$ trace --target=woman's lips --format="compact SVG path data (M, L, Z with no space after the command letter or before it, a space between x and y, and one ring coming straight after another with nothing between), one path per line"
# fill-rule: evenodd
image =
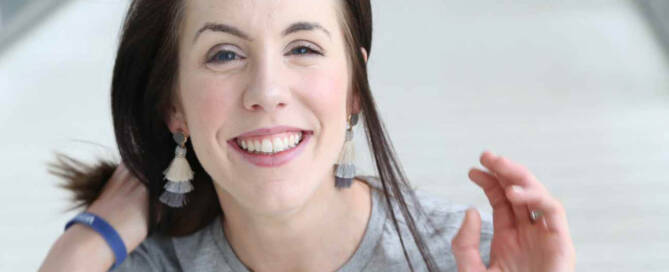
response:
M308 143L313 135L312 131L302 131L302 140L294 147L276 153L270 154L252 153L240 147L237 142L237 137L228 141L228 144L247 161L257 166L264 167L277 167L287 163L302 153Z

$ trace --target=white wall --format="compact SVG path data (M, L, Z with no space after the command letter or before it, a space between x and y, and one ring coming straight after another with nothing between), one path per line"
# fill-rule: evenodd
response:
M36 271L51 245L63 231L64 223L76 213L63 213L69 196L55 186L60 181L46 172L46 163L52 160L54 151L66 152L82 158L115 154L115 143L111 122L109 93L111 76L118 33L127 2L119 1L86 0L72 2L63 7L0 56L0 147L4 155L0 157L0 213L0 271ZM108 150L78 140L95 142L107 146Z
M414 184L460 203L471 203L485 209L487 202L482 192L466 178L469 167L478 166L478 154L487 148L527 165L565 205L577 251L578 271L661 271L669 253L669 200L664 196L669 189L669 130L669 68L666 58L645 21L629 1L616 0L564 1L506 1L482 0L462 1L424 0L410 6L399 0L376 0L374 4L375 33L370 62L370 77L373 91L404 165ZM118 31L128 1L74 0L0 56L0 148L5 155L0 157L0 219L0 271L34 271L72 213L60 213L66 206L66 194L54 186L58 180L46 173L45 163L53 158L52 151L62 151L83 158L115 154L108 95ZM75 140L93 141L107 147L99 147ZM361 161L362 168L370 169L370 162Z

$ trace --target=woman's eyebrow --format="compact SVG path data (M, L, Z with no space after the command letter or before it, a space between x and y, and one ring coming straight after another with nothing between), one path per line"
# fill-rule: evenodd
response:
M193 44L195 42L201 33L208 30L218 32L224 32L239 37L248 41L252 41L251 40L247 34L235 27L226 24L209 22L199 29L195 36L193 40Z
M297 22L292 24L282 32L282 35L285 36L299 31L303 31L320 30L323 32L330 38L330 32L319 24L314 22Z
M193 40L194 44L201 33L208 30L218 32L224 32L239 37L248 41L252 41L247 34L237 28L233 26L221 23L216 23L208 22L198 30ZM288 27L282 32L282 36L286 36L293 33L301 31L306 31L319 30L326 34L331 39L330 32L319 24L314 22L297 22L292 24Z

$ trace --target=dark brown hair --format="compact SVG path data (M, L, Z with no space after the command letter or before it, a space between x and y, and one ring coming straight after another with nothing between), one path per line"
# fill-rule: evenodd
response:
M172 159L174 146L171 134L164 120L169 108L179 64L178 59L179 27L183 19L184 1L133 0L125 19L113 73L111 96L114 131L121 158L130 171L149 188L149 234L156 232L171 236L182 236L198 231L222 213L211 178L205 171L193 152L188 152L187 157L195 173L193 184L195 189L189 195L189 204L182 208L171 208L161 203L158 199L165 183L161 173ZM372 32L372 14L369 0L343 0L342 21L352 75L353 92L359 95L367 141L370 147L388 207L395 207L390 198L394 198L429 271L436 271L437 267L422 235L418 232L412 212L408 209L406 195L422 214L421 207L409 185L377 110L368 82L366 64L360 48L365 48L369 57L371 52ZM97 197L117 165L111 161L102 161L92 167L63 155L58 155L56 163L52 165L51 172L64 178L66 182L62 186L74 193L75 207L89 206ZM394 209L390 208L391 219L398 234L410 269L414 270L403 240ZM189 141L186 148L193 150Z

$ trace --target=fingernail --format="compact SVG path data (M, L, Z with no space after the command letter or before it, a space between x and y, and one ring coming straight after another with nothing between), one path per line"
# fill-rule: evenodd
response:
M520 186L516 185L512 185L511 188L511 190L515 192L516 193L523 193L523 188Z

